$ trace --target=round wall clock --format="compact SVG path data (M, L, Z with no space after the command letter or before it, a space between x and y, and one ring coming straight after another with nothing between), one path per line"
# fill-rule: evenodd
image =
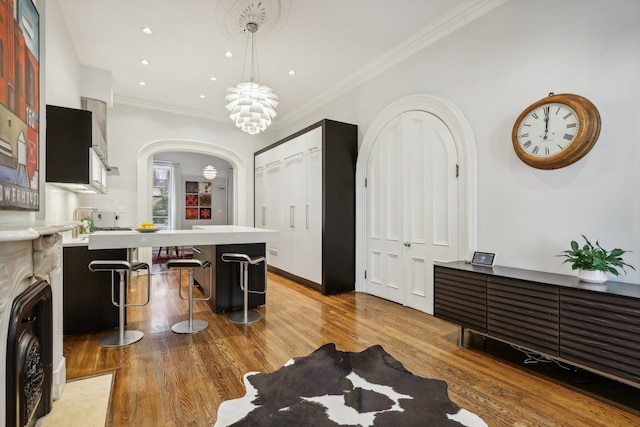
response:
M600 131L601 124L599 112L595 106L587 99L578 95L570 94L556 94L550 93L548 97L542 99L527 107L520 115L513 126L512 135L512 141L515 152L522 161L532 167L540 169L558 169L574 163L586 155L597 141Z

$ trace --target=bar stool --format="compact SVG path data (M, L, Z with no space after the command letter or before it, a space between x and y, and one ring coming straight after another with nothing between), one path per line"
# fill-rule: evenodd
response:
M208 322L204 320L193 320L193 301L206 301L212 298L212 265L210 261L204 261L196 259L172 259L167 262L167 268L179 268L179 295L181 299L188 300L188 320L179 322L173 325L171 329L176 333L195 333L208 328ZM209 290L208 295L204 298L193 298L193 291L194 281L193 270L195 268L209 269ZM188 286L188 297L185 298L182 293L182 269L188 269L189 273Z
M143 306L149 303L150 297L150 269L148 264L143 262L132 262L117 260L95 260L90 262L88 268L93 272L103 272L110 271L112 276L112 304L119 308L119 332L103 337L98 343L103 347L116 347L125 346L136 342L142 339L144 335L142 331L132 330L125 331L125 313L126 307L133 306ZM147 269L147 295L145 303L126 304L126 279L132 272ZM115 272L119 272L119 298L117 302L115 299L115 291L114 276Z
M253 311L251 312L248 311L248 293L265 294L267 285L266 270L266 261L265 264L265 287L264 291L249 291L248 274L248 265L250 264L255 265L266 260L264 256L250 256L246 254L236 253L223 253L220 258L225 262L238 262L240 265L240 286L244 294L243 313L234 313L229 318L232 322L240 324L249 324L261 319L261 314Z

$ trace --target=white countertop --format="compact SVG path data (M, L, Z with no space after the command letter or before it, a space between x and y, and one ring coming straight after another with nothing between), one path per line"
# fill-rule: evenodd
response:
M0 224L0 242L6 242L26 240L34 240L41 236L56 234L73 229L77 223L72 221L67 223L56 224L38 221L36 221L29 223L18 223Z
M105 249L151 247L233 244L263 243L278 240L279 232L274 230L232 225L218 225L214 226L197 226L190 230L159 230L155 232L121 231L98 231L88 236L88 249Z
M64 247L75 246L88 246L88 238L89 234L80 234L79 236L75 238L70 236L64 235L63 236L62 242Z

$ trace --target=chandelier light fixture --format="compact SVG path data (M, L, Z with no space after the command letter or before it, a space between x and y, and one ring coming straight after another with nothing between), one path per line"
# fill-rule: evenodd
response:
M227 89L226 102L226 108L230 113L230 117L241 130L250 134L257 134L265 130L271 123L276 114L275 110L278 104L278 98L271 88L259 83L257 52L255 40L255 34L259 28L259 21L264 19L263 16L248 20L245 27L248 34L247 46L246 50L251 49L250 67L250 81L243 81ZM245 51L245 61L243 65L243 79L248 54Z
M211 180L215 178L217 175L217 170L214 166L210 165L207 165L203 170L203 176L207 179Z

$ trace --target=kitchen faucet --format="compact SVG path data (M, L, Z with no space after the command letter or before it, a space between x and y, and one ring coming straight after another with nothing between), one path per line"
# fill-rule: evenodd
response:
M98 210L98 208L92 207L77 207L73 210L72 219L74 221L79 221L81 220L78 215L78 212L82 210L88 210L92 212L94 212ZM72 233L72 237L77 239L78 233L79 228L80 230L80 226L77 226L73 228Z

